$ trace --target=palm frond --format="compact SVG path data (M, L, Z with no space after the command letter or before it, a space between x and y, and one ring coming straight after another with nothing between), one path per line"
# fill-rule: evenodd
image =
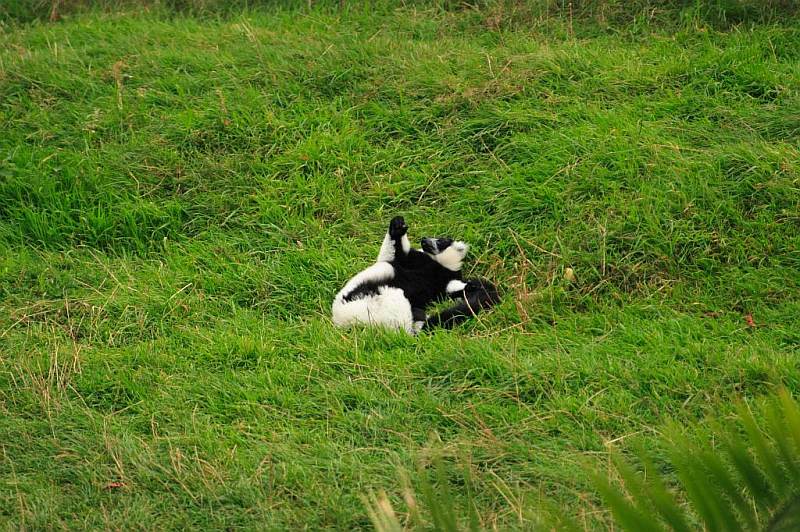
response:
M397 532L406 528L426 528L432 524L433 529L440 532L458 532L464 530L475 532L481 530L480 519L476 509L474 484L468 466L464 467L462 480L467 489L466 498L466 512L463 511L450 490L448 477L449 467L438 455L431 458L431 467L427 468L420 465L417 472L419 496L415 495L407 478L403 478L405 503L408 508L407 527L402 525L387 495L383 492L363 498L369 516L376 530L380 532ZM430 518L426 521L421 510Z
M611 459L619 482L612 481L609 474L593 469L589 471L592 482L620 529L638 532L642 530L688 532L693 530L786 532L800 530L800 407L787 391L781 391L754 412L743 404L737 407L734 419L725 426L711 420L705 438L689 437L685 431L671 424L666 430L671 436L664 442L669 460L668 474L659 471L649 453L639 446L633 450L639 466L635 467L615 451L611 451ZM420 467L417 472L419 497L415 496L409 480L405 479L404 499L408 508L406 523L402 524L384 492L364 499L375 528L381 532L395 532L409 528L432 528L438 531L480 530L482 521L476 510L474 483L467 464L462 474L466 491L458 500L466 499L466 512L463 503L458 505L450 486L448 465L434 452L430 468ZM556 523L545 528L576 531L582 527L550 504L538 509L541 523Z
M594 484L620 527L626 530L654 529L656 525L682 532L694 527L712 531L798 530L800 507L800 408L787 392L782 391L755 414L745 405L738 406L733 426L725 429L715 426L711 430L714 437L705 441L693 441L683 435L673 438L674 443L668 445L670 461L679 481L672 492L668 491L644 452L638 453L649 481L618 456L613 460L622 486L614 486L605 478L594 475ZM651 521L649 527L643 527L643 514ZM712 441L721 441L716 446Z

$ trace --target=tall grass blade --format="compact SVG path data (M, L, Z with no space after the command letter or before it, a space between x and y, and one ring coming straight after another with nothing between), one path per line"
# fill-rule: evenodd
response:
M443 466L441 462L438 458L434 458L432 465L438 481L436 489L430 479L427 471L423 468L419 469L420 487L424 501L430 512L434 527L437 531L450 532L458 532L457 522L454 513L454 502L447 482L446 473L442 470Z
M765 509L774 505L776 501L775 496L764 476L755 463L748 450L741 441L729 436L724 441L723 447L728 455L735 470L754 500L758 508Z
M725 504L724 498L715 485L710 482L701 460L695 458L700 451L688 445L674 446L670 452L671 460L676 469L680 480L692 505L704 522L705 528L711 531L735 531L741 529L731 508Z
M646 515L628 501L621 492L617 489L603 476L595 473L591 477L593 484L612 513L616 521L622 528L633 532L652 529L655 524L654 519Z
M701 454L700 459L709 476L711 481L719 487L724 495L729 499L739 515L744 522L744 528L751 530L756 530L758 526L757 518L753 511L753 506L752 502L743 496L741 487L736 484L729 469L718 455L712 451L706 450Z
M794 451L796 456L800 456L800 406L789 394L787 390L783 389L778 393L778 401L781 407L781 412L785 421L786 427L789 435L794 442Z
M638 447L636 451L637 456L642 464L647 482L647 490L651 501L656 510L673 530L677 532L691 532L691 529L682 509L678 505L673 495L669 493L659 473L653 464L647 453L642 447Z
M766 532L797 532L800 528L800 496L795 496L787 502L783 508L776 512L772 519L766 528Z
M752 445L754 453L760 463L762 471L764 471L771 482L772 489L778 497L784 496L787 485L784 473L780 469L779 465L780 460L774 449L770 445L762 433L749 409L744 405L740 405L737 409L738 414Z
M400 523L385 492L381 491L378 495L372 492L366 497L362 497L367 513L375 528L379 532L401 532L403 528Z
M463 460L463 473L466 490L468 519L469 525L469 530L472 532L477 532L481 529L480 524L480 520L476 505L474 484L470 467L470 462L467 460Z
M456 514L456 503L449 485L449 481L445 463L439 455L433 458L433 463L439 488L439 496L436 498L440 508L440 514L444 520L442 530L455 532L459 530Z
M780 456L780 462L786 470L789 477L790 484L800 482L800 464L798 464L798 455L793 448L793 441L791 433L791 427L787 422L785 413L782 410L781 404L777 398L771 402L765 413L766 429L770 436L774 439L777 450Z
M651 500L649 496L647 488L632 467L626 463L618 453L611 451L611 457L615 467L622 478L626 490L632 500L634 508L643 515L650 513ZM663 530L662 524L653 521L652 530Z

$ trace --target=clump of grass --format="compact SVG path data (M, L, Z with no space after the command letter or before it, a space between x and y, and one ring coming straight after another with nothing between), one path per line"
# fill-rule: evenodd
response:
M10 527L192 527L357 528L371 525L359 496L393 485L395 466L412 467L434 431L447 449L472 455L478 514L498 529L530 524L519 502L545 493L588 528L607 525L581 461L606 457L606 443L638 433L647 443L668 416L687 423L712 413L729 414L734 399L756 397L780 385L797 392L800 283L798 256L798 30L792 19L725 29L694 15L613 26L591 18L546 13L536 25L515 25L513 11L503 11L502 25L486 26L498 3L478 9L427 4L356 9L348 5L229 11L226 16L199 17L160 9L90 10L50 23L5 22L0 37L0 439L0 521ZM328 319L330 299L346 279L373 260L387 220L399 212L412 223L412 236L455 235L473 244L467 274L490 278L505 290L501 305L455 332L438 332L415 339L382 331L334 329Z
M793 530L798 524L800 448L800 407L784 389L754 414L745 404L738 405L734 429L722 427L716 420L704 437L687 439L686 431L674 425L670 426L668 473L655 466L651 454L640 447L637 454L644 471L639 471L617 452L612 450L613 471L591 471L593 483L621 529L635 531L650 529L685 531L700 529L743 530ZM453 495L451 470L438 454L434 454L430 469L420 466L416 491L404 477L403 497L406 511L401 519L386 492L363 498L375 529L384 532L431 527L440 531L480 530L491 528L476 512L477 501L470 468L466 467L462 475L454 477L464 484L465 510ZM548 529L579 530L580 524L545 502L536 508L519 508L520 516L525 510ZM624 493L611 478L619 477Z
M473 11L473 18L480 18L487 29L516 28L533 23L543 23L552 18L565 20L568 32L574 32L573 22L589 20L602 26L627 24L646 25L653 23L670 24L683 20L696 20L724 27L745 23L769 23L797 15L797 5L790 0L717 0L702 2L687 0L658 1L652 0L587 0L572 2L557 0L540 0L532 2L521 2L517 0L483 0L470 4L449 0L419 0L401 5L447 12ZM303 3L269 0L8 0L0 9L0 18L14 22L57 21L64 17L94 11L116 12L157 11L207 17L234 16L245 10L272 8L345 13L356 11L374 12L392 10L399 5L392 0L379 0L367 4L344 0L314 0Z

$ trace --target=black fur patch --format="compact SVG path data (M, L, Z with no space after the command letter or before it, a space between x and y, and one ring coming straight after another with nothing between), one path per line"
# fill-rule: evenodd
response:
M447 238L423 238L421 242L421 246L424 252L433 255L441 253L449 247L453 243L453 239Z
M423 327L424 331L436 326L450 328L465 321L479 312L495 305L499 302L500 298L495 286L486 280L476 279L470 279L461 294L463 299L453 306L427 319Z
M461 273L450 270L444 267L425 254L413 249L406 258L405 264L395 264L395 277L388 283L403 290L404 294L413 307L424 309L434 302L446 296L446 287L449 282L456 279L461 279Z
M387 286L401 289L413 308L424 309L435 301L443 298L446 294L446 286L452 280L461 278L461 273L450 270L441 265L425 253L412 249L405 255L401 250L395 255L395 259L389 262L394 270L394 277L390 279L384 279L364 282L343 297L344 301L349 302L357 299L379 295L380 287ZM400 250L399 241L396 249Z
M452 280L461 278L460 272L454 272L442 266L426 254L416 250L411 250L408 255L399 254L397 258L389 263L394 267L394 278L363 282L342 298L347 302L366 297L378 295L380 287L393 287L401 289L413 308L424 309L435 301L443 298L446 294L446 286Z
M343 297L344 301L349 302L359 299L372 296L377 296L379 293L379 287L388 285L386 280L382 280L380 281L372 281L366 282L358 286L353 290Z

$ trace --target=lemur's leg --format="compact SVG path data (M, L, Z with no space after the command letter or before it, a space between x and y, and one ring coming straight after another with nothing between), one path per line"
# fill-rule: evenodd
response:
M462 299L452 307L432 316L427 317L422 329L428 329L438 326L446 328L451 328L475 315L482 310L488 309L499 302L499 295L494 285L485 280L472 279L464 283L464 287L459 291L447 292L452 297L458 297ZM456 281L451 281L447 288L456 287Z
M423 309L417 308L412 308L413 327L413 334L416 334L422 330L446 323L451 326L456 323L449 323L455 320L452 319L456 314L461 315L469 311L469 304L465 301L466 291L469 290L469 284L455 278L448 283L445 290L448 297L460 301L457 305L451 308L446 311L430 316Z
M379 254L377 258L377 262L390 262L404 259L408 254L411 248L410 242L407 236L408 227L402 217L398 216L391 220L388 230L384 238Z

